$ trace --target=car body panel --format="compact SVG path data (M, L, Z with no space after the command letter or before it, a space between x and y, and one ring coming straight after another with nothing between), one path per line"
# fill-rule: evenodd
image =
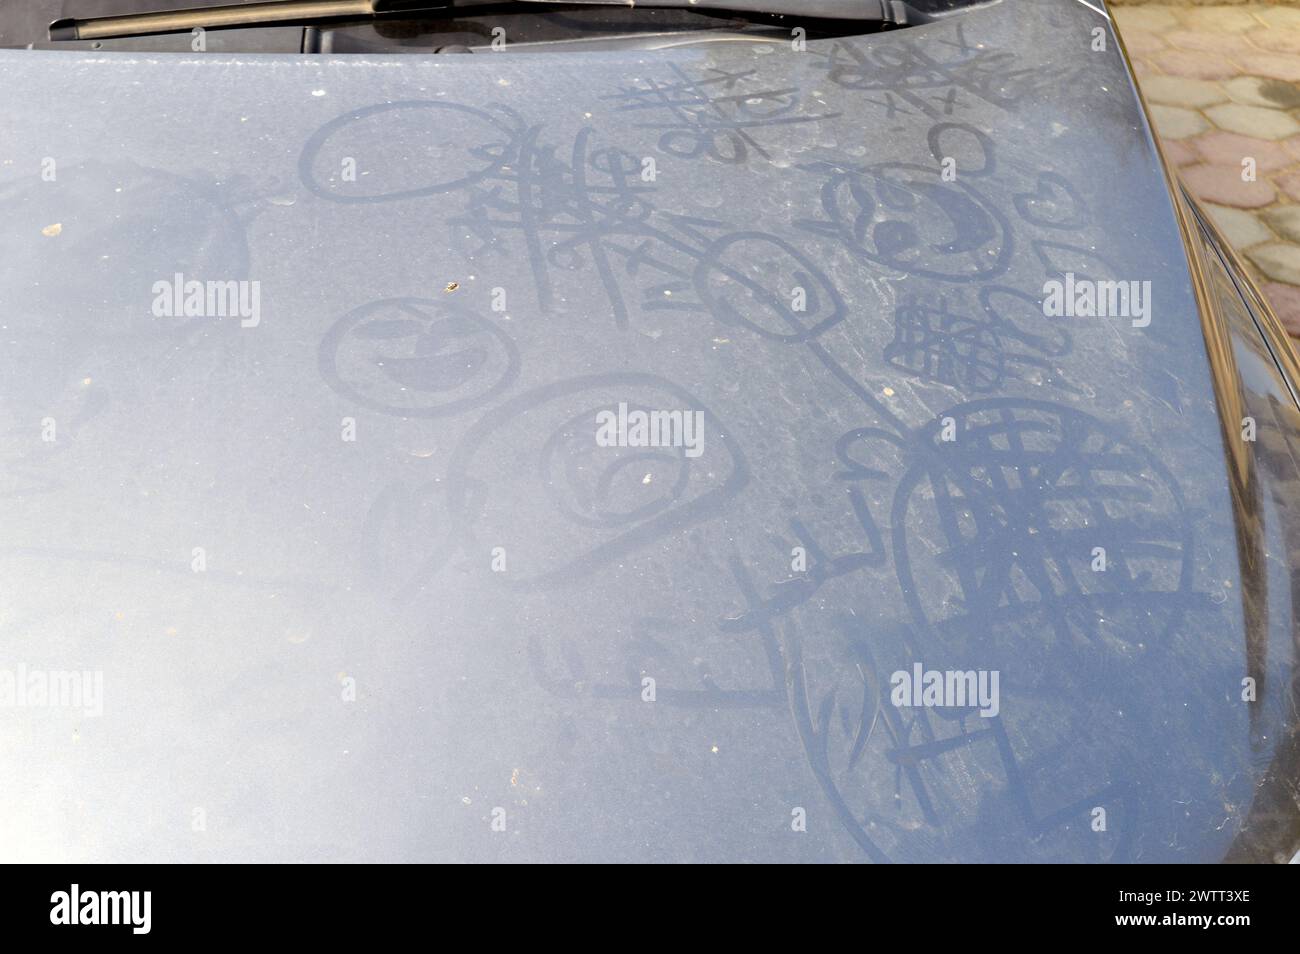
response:
M75 860L1203 861L1294 852L1285 788L1295 722L1290 586L1270 585L1264 617L1244 603L1242 505L1220 407L1231 380L1208 350L1179 216L1126 65L1104 14L1081 2L1006 2L947 20L875 36L789 45L734 43L642 53L324 57L0 52L0 248L3 642L10 665L103 673L103 713L12 707L0 713L0 746L18 771L0 783L0 850L9 858ZM999 715L899 709L889 703L890 675L916 665L1001 673ZM701 455L597 447L595 413L622 404L702 413ZM1065 275L1151 282L1151 319L1044 317L1044 282ZM258 319L157 316L154 286L174 277L260 283ZM1263 513L1268 552L1285 553L1285 520ZM1251 816L1259 792L1271 792L1273 827Z

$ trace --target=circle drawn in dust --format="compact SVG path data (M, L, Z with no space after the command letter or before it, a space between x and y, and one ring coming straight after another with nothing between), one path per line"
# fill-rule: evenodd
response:
M455 103L414 100L379 104L361 108L335 118L316 131L305 144L299 159L299 178L313 194L330 201L345 203L366 203L385 202L448 193L478 182L499 171L509 161L515 134L507 125L487 111ZM391 192L350 194L331 189L316 177L315 166L327 143L341 130L379 115L413 110L432 110L430 132L439 136L439 142L463 150L466 162L454 163L451 173L439 167L430 171L435 181ZM359 136L358 146L345 149L333 158L333 168L345 157L365 157L364 136ZM380 128L372 131L370 139L388 144L382 148L395 149L395 130L387 134Z
M848 311L836 287L805 253L778 237L758 232L739 232L719 238L703 253L692 277L703 304L715 318L725 324L744 327L768 339L788 344L812 341L843 320ZM807 296L805 312L793 310L791 290L799 286Z
M331 389L362 406L388 415L429 418L459 413L486 402L509 387L519 372L519 355L514 341L493 323L459 307L430 299L397 298L380 300L354 309L334 323L321 342L318 369Z
M547 440L541 451L541 466L547 492L558 510L575 524L595 528L612 529L634 525L670 508L685 493L691 477L691 461L680 448L613 448L600 446L592 438L592 428L603 406L595 406L570 419ZM637 404L630 410L651 413L650 407ZM645 478L656 474L660 479L647 482Z
M556 407L563 406L565 428L577 421L571 408L592 405L580 397L588 392L600 396L602 408L610 394L639 395L638 406L665 403L702 412L708 438L707 465L682 462L670 479L666 470L658 492L649 487L650 497L605 493L606 477L625 479L633 456L618 453L613 469L587 470L577 482L544 487L551 500L578 487L602 490L587 499L598 504L594 508L580 499L563 502L560 513L583 526L617 532L578 537L576 546L549 539L534 572L522 570L518 558L510 574L494 574L506 586L523 588L561 584L585 577L673 532L719 517L750 482L749 467L738 440L696 396L662 377L648 373L623 371L560 380L514 395L485 412L455 446L447 467L446 507L452 519L449 538L459 541L462 551L473 552L478 545L475 529L491 512L507 514L495 527L526 535L544 514L531 508L530 488L539 489L552 477L563 476L574 461L571 437L561 438L565 446L544 447L554 431L548 422ZM515 452L546 448L549 470L501 467L495 450L489 449L493 441L506 441ZM595 445L595 416L586 424L588 439ZM670 504L662 495L671 478ZM683 482L688 475L697 485Z
M0 215L7 226L0 234L0 259L8 279L1 293L7 316L22 315L12 332L27 343L43 338L49 341L51 370L29 369L43 380L82 360L68 357L86 347L138 341L145 347L161 338L182 337L210 322L181 314L163 318L149 308L151 289L160 278L169 283L177 272L193 278L248 279L250 254L245 226L237 209L245 185L237 178L221 187L128 160L91 160L61 169L58 189L35 179L19 179L0 185ZM60 224L59 237L41 237L41 230ZM10 356L22 365L30 359Z

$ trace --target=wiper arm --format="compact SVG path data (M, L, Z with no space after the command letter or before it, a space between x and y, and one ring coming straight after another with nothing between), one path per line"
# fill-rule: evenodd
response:
M79 19L65 18L53 21L48 28L50 41L98 39L191 31L196 28L213 28L312 22L333 18L374 16L391 12L440 9L452 6L448 0L439 3L426 0L286 0L269 0L259 3L239 4Z
M336 18L378 17L383 15L435 12L446 15L469 12L474 7L451 0L269 0L265 2L79 19L65 18L50 23L49 36L51 41L86 40L182 32L200 28L244 27L258 25L309 23ZM795 16L812 19L832 19L904 25L931 19L898 0L702 0L546 0L514 0L520 4L543 6L549 5L656 8Z

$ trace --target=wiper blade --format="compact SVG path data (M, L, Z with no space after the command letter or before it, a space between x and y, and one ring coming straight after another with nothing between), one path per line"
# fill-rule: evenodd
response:
M545 5L594 6L613 6L693 10L803 17L809 19L847 20L907 24L927 21L932 18L912 8L908 3L897 0L522 0L522 2Z
M50 23L49 36L51 41L88 40L222 28L309 23L338 18L378 17L397 14L466 14L475 6L446 0L269 0L262 2L79 19L63 18ZM899 0L702 0L514 0L519 6L571 6L634 7L794 16L811 19L847 20L902 25L924 22L931 18Z

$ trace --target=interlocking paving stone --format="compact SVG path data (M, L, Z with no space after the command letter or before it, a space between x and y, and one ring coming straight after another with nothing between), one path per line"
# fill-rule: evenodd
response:
M1130 7L1117 7L1112 12L1122 29L1140 29L1157 31L1175 28L1179 25L1178 19L1172 11L1162 6L1152 5Z
M1195 140L1166 140L1162 139L1161 143L1164 153L1168 160L1176 166L1195 164L1201 162L1202 158L1190 144Z
M1184 24L1197 30L1215 34L1236 34L1259 28L1259 22L1240 7L1235 8L1218 6L1181 9L1177 18Z
M1180 175L1195 196L1213 202L1238 208L1260 208L1271 204L1276 199L1276 192L1272 184L1266 179L1258 179L1253 182L1242 182L1240 166L1225 166L1203 164L1180 169Z
M1226 102L1229 98L1229 94L1219 82L1178 77L1152 76L1142 84L1141 89L1149 102L1197 109ZM1270 80L1266 82L1278 82Z
M1237 103L1228 103L1206 108L1203 112L1216 126L1222 129L1261 139L1278 140L1300 133L1300 123L1284 111Z
M1272 207L1263 211L1260 216L1278 236L1288 241L1300 243L1300 205L1285 205Z
M1209 122L1199 113L1189 109L1156 104L1150 106L1151 117L1160 135L1166 139L1175 140L1191 137L1209 129Z
M1288 243L1276 242L1253 247L1244 254L1268 277L1276 281L1294 285L1300 285L1300 246Z
M1283 54L1262 53L1251 57L1247 65L1250 73L1274 78L1292 82L1300 81L1300 57Z
M1166 42L1155 34L1144 31L1131 31L1123 34L1124 41L1126 48L1131 55L1146 55L1166 48Z
M1231 58L1251 55L1258 52L1258 47L1245 37L1239 36L1226 36L1186 30L1181 30L1164 34L1163 39L1167 44L1182 50L1204 51L1216 53Z
M1253 11L1253 15L1270 26L1293 30L1300 30L1300 10L1279 6L1266 6Z
M1294 336L1300 336L1300 288L1276 282L1264 282L1259 288L1289 333Z
M1300 107L1300 85L1270 77L1240 76L1216 84L1234 101L1243 104L1276 109L1289 109Z
M1274 177L1275 182L1288 196L1297 201L1300 201L1300 171L1290 172Z
M1292 164L1296 161L1283 143L1271 142L1221 130L1212 130L1194 138L1188 142L1207 163L1221 165L1235 165L1240 167L1244 158L1255 158L1256 173L1276 171ZM1297 140L1287 140L1287 145Z
M1282 53L1300 53L1300 31L1290 32L1267 28L1258 28L1251 31L1247 37L1252 44L1262 49Z
M1275 235L1250 212L1202 201L1201 205L1233 247L1243 251L1252 246L1275 239Z
M1194 51L1170 49L1152 55L1148 60L1167 74L1204 79L1225 79L1235 75L1241 71L1223 57L1216 54ZM1276 67L1266 69L1256 70L1270 76L1277 76ZM1279 78L1292 78L1289 76L1283 76Z

